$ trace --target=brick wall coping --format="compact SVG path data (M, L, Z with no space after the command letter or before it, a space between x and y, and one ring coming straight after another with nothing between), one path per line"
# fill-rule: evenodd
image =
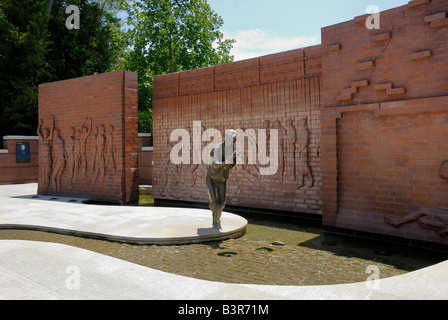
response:
M7 154L8 153L8 149L0 149L0 154Z
M345 112L374 111L375 115L385 115L410 114L428 112L448 112L448 96L441 96L439 97L432 97L416 99L400 100L386 102L370 103L365 103L356 105L336 107L324 107L323 110L326 113L323 117L327 119L330 118L341 118L341 114Z
M8 136L3 136L3 140L39 140L39 137L37 136L16 136L10 135Z

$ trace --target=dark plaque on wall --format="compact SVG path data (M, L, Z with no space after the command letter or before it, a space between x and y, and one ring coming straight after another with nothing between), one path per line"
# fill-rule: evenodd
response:
M30 163L30 143L28 142L19 142L21 143L16 143L16 163Z

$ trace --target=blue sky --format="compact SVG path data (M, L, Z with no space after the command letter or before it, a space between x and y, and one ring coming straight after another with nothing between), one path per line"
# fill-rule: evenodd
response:
M317 44L321 43L320 29L324 27L352 19L356 16L365 14L368 6L375 5L382 11L407 4L410 0L313 0L309 1L303 0L207 0L214 11L224 19L224 25L221 30L227 38L232 38L238 40L231 53L235 56L235 61Z

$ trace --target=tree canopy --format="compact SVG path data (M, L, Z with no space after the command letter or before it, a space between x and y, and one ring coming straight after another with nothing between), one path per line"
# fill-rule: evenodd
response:
M0 137L9 134L35 134L38 121L38 84L122 69L139 73L139 114L141 131L150 132L152 128L152 80L154 76L167 73L210 66L233 61L230 52L233 40L223 40L223 35L219 30L223 24L223 19L211 9L206 0L0 0ZM70 5L78 6L80 13L80 29L68 29L65 22L69 16L65 9Z
M45 28L47 18L45 13L46 7L46 1L35 1L31 0L17 1L9 1L5 0L0 2L0 112L0 132L1 136L8 134L29 134L36 126L37 98L38 100L37 85L44 80L46 71L45 59L50 41Z
M139 108L141 120L149 118L144 113L152 107L152 78L157 75L211 66L234 61L230 53L234 40L223 40L223 34L219 30L223 25L223 19L214 12L205 0L137 0L130 3L126 3L125 7L128 14L127 23L129 27L126 33L130 49L126 58L125 68L139 74ZM146 125L140 121L141 127Z
M110 71L120 67L119 53L124 50L120 45L120 27L119 20L110 13L98 2L83 0L19 0L1 0L0 5L0 131L1 136L8 134L35 134L38 121L37 117L38 109L38 85L42 83L83 76ZM65 10L70 4L78 7L81 13L80 29L68 29L65 22L69 16Z

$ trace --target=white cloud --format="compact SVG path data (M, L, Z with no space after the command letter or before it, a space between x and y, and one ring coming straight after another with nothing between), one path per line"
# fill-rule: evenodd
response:
M315 45L320 43L320 37L316 36L312 37L306 36L301 36L289 38L280 36L273 31L256 28L258 29L244 30L232 33L223 31L224 38L229 39L235 39L236 41L231 52L234 56L236 61L252 58L274 53L300 48Z

